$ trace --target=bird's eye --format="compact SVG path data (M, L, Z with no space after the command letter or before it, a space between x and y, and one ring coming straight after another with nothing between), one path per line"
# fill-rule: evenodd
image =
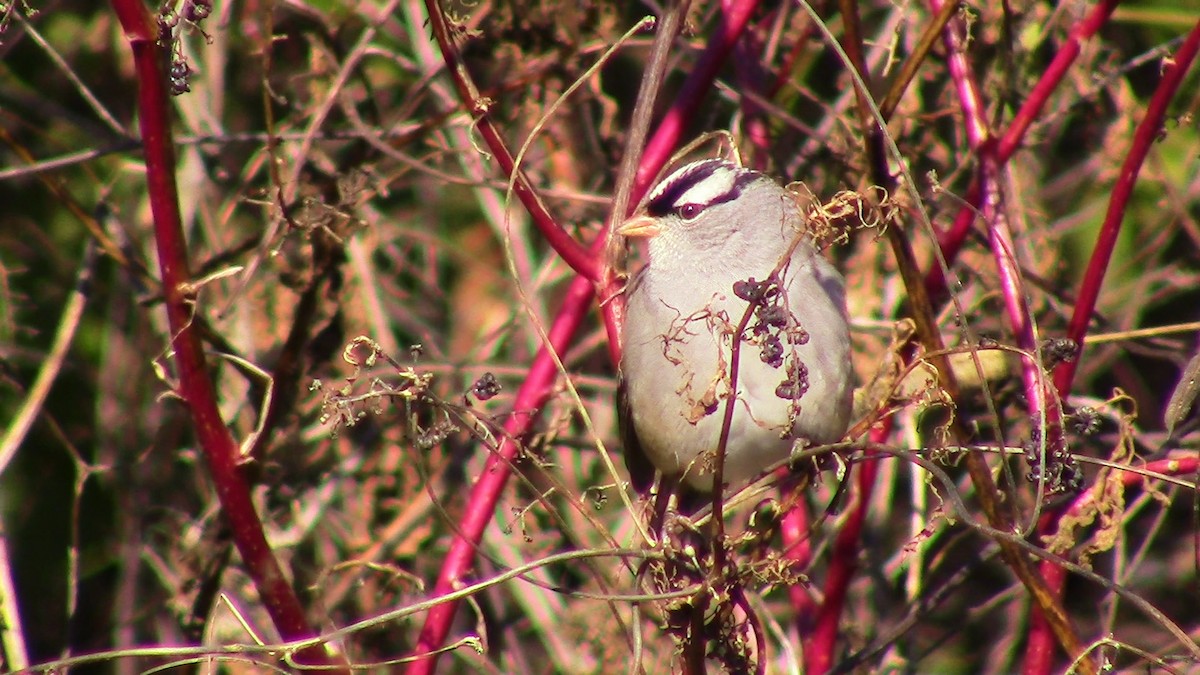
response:
M685 203L677 208L677 215L684 220L692 220L698 217L702 213L703 209L702 205L694 203Z

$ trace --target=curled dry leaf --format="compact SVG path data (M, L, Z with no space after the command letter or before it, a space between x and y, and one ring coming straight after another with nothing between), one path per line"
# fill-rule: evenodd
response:
M1174 390L1164 411L1164 421L1168 437L1173 436L1175 427L1185 420L1192 408L1198 393L1200 393L1200 349L1192 357L1183 372L1179 382Z

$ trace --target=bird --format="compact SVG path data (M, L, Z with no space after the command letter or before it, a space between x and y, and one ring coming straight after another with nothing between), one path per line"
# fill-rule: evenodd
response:
M797 196L765 174L724 159L706 159L683 165L656 185L632 216L616 229L623 237L647 240L647 261L626 283L618 394L625 459L634 488L643 493L653 484L654 470L702 494L711 494L725 408L732 395L731 381L734 335L748 310L752 313L740 338L734 411L725 449L722 487L741 485L789 457L797 444L818 445L839 441L846 432L851 416L853 389L850 338L843 277L820 253Z

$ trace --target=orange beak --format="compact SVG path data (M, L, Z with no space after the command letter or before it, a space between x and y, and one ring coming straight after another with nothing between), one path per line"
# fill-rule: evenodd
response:
M657 236L661 231L661 226L657 220L645 214L635 216L627 220L616 229L616 233L624 237L637 238L651 238Z

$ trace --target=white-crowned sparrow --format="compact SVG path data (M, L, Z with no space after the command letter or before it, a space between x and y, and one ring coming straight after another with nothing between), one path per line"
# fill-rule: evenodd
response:
M656 185L636 214L617 230L626 237L648 237L648 261L626 287L627 310L623 332L621 403L626 461L637 489L646 489L656 469L705 493L713 490L712 468L730 388L731 347L736 328L752 301L756 307L741 340L735 409L726 448L724 483L739 485L789 456L797 439L814 445L837 441L846 431L851 413L852 385L849 338L842 276L815 250L796 196L765 175L715 158L687 164ZM783 262L778 278L770 275Z

